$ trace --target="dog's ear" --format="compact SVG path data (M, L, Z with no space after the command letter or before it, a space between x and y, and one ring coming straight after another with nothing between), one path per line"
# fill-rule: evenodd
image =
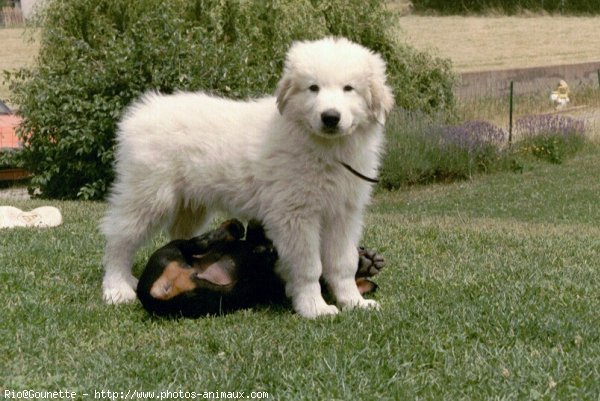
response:
M293 66L296 64L298 56L298 52L306 42L300 41L294 41L286 53L282 77L278 83L275 94L277 105L280 114L283 114L286 104L290 97L294 93L293 76L294 70Z
M245 230L243 224L239 220L235 219L231 219L222 223L219 227L219 229L224 231L227 235L224 236L223 240L229 242L241 239L245 235Z
M292 79L285 73L283 77L279 82L275 93L277 105L278 110L282 115L288 99L292 92L293 87L292 83Z
M367 102L374 118L379 122L383 124L385 121L387 115L392 109L394 105L394 97L391 89L386 82L386 66L384 61L380 55L373 53L371 60L371 73L369 79L369 96L367 96Z
M221 259L209 265L203 270L196 274L195 278L199 280L204 280L214 285L219 286L227 286L233 283L235 279L232 274L231 267L228 263L228 259Z

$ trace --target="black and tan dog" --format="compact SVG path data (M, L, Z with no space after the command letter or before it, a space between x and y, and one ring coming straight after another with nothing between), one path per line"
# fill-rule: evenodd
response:
M253 221L249 222L245 239L243 224L237 220L229 220L216 229L198 237L187 240L175 240L154 252L151 256L140 278L137 289L137 295L145 309L154 314L161 316L180 316L194 318L210 314L221 314L262 304L281 303L286 300L283 283L274 272L277 253L272 243L266 236L260 223ZM373 292L378 286L367 278L376 275L384 266L384 259L376 253L359 248L359 264L356 276L357 285L361 293Z

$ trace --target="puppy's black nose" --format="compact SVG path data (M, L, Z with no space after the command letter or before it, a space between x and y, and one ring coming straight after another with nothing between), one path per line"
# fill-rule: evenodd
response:
M321 119L325 127L330 128L336 128L341 118L341 115L337 110L333 109L328 109L321 114Z

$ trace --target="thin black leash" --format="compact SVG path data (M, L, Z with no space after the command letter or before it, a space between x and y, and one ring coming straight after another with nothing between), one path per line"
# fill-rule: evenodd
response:
M368 177L364 175L357 171L349 165L343 162L339 161L347 170L356 176L368 182L373 183L379 183L380 181L381 180L369 177Z

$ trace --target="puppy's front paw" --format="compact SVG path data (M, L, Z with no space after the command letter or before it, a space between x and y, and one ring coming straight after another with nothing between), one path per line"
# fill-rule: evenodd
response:
M108 277L103 280L103 299L109 304L117 304L130 302L136 299L136 294L135 289L137 285L137 280L132 276L125 279L120 279Z
M293 306L295 311L301 316L307 318L312 319L316 318L320 316L333 315L337 314L339 312L338 308L334 305L330 305L325 302L323 298L319 294L319 297L301 296L294 300L293 301Z
M362 298L346 302L341 306L342 310L357 309L367 309L380 310L381 308L378 302L374 300L366 299Z

